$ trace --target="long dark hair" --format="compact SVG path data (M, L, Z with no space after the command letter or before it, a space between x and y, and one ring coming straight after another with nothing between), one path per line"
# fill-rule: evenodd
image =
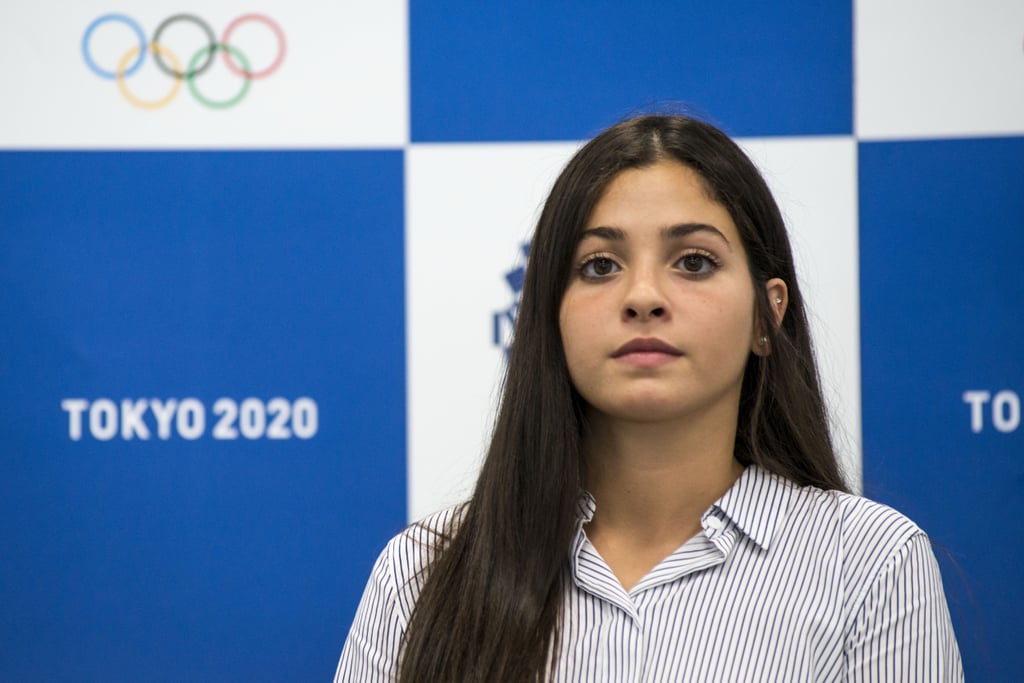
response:
M734 457L744 464L758 464L801 485L846 490L832 446L806 318L784 222L769 189L754 165L732 140L713 126L687 117L647 115L625 121L601 133L579 150L558 178L543 209L533 238L500 406L491 442L474 492L457 527L437 534L437 549L405 635L400 680L404 682L543 681L556 662L563 575L578 522L576 510L584 468L581 440L585 406L570 381L559 330L559 308L571 274L572 258L582 229L610 181L624 169L646 167L664 159L679 161L703 177L710 196L729 210L747 253L755 294L755 316L770 341L768 356L749 356L742 387ZM789 303L782 325L776 327L764 284L774 276L788 283Z

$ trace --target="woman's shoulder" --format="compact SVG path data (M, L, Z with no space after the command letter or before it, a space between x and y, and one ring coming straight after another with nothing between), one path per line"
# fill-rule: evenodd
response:
M388 605L387 610L395 616L403 628L409 619L430 567L439 550L443 548L456 530L465 513L465 505L457 505L435 513L409 525L389 540L375 561L363 600Z
M780 515L778 523L793 530L813 527L817 532L813 535L821 540L829 537L845 546L901 545L924 533L918 525L901 512L887 505L854 493L799 484L781 475L753 465L740 497L743 501L740 505L745 507L756 506L759 512L769 515Z
M870 542L872 538L883 536L899 538L905 541L915 536L924 534L923 530L913 521L901 512L890 506L860 495L842 492L832 492L837 500L845 527L852 536Z
M931 668L930 680L963 681L962 666L943 591L941 574L930 539L922 528L903 513L887 505L856 494L805 487L802 494L828 510L833 519L831 530L837 542L830 549L826 543L821 552L836 551L843 595L845 652L853 676L873 680L886 676L900 680Z
M465 512L465 506L456 506L436 513L408 526L389 541L377 558L358 608L337 669L335 681L393 680L402 641L428 570L436 553L454 533Z
M439 550L445 546L457 530L466 513L466 504L460 504L441 510L412 523L388 541L378 560L378 564L386 564L396 584L400 587L420 577L423 571L428 568Z
M802 494L814 501L816 505L829 508L829 512L841 532L841 537L845 546L873 546L886 545L899 546L904 545L914 537L924 535L923 530L906 515L892 507L858 494L835 490L823 490L812 487L803 487Z
M810 486L801 487L793 484L794 503L790 510L790 523L798 525L813 525L816 530L815 537L819 539L821 552L838 552L846 580L854 584L870 582L910 552L916 546L928 547L930 542L924 531L906 515L890 506L857 494L834 490L825 490Z

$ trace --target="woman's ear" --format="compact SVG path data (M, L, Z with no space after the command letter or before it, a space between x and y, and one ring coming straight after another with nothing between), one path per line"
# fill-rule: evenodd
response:
M767 291L769 305L774 315L776 328L781 326L789 302L788 297L788 286L781 278L772 278L766 282L765 286Z
M771 278L765 284L769 307L773 316L776 329L781 326L788 304L788 287L784 280L777 278ZM761 329L760 321L756 321L755 326L755 337L751 351L758 356L768 356L771 352L770 337L767 331Z

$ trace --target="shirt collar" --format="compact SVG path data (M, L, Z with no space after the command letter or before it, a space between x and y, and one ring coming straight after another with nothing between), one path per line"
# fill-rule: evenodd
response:
M596 501L592 495L587 490L581 490L580 494L577 501L577 516L581 525L589 523L592 519L596 510Z
M794 483L757 465L749 465L736 481L712 507L718 509L735 524L737 528L763 549L767 549L778 525L790 507L793 495Z

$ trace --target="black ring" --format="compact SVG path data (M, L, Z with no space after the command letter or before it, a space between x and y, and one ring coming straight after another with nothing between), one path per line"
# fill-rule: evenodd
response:
M189 21L200 27L205 33L208 39L209 52L203 64L188 73L177 71L165 64L159 52L153 51L153 56L156 63L162 71L178 79L186 78L190 79L202 73L212 64L214 56L217 50L216 39L211 27L197 16L189 14L177 14L166 19L159 25L154 34L152 43L160 44L160 37L163 31L171 24L178 21ZM183 63L188 63L187 58Z

